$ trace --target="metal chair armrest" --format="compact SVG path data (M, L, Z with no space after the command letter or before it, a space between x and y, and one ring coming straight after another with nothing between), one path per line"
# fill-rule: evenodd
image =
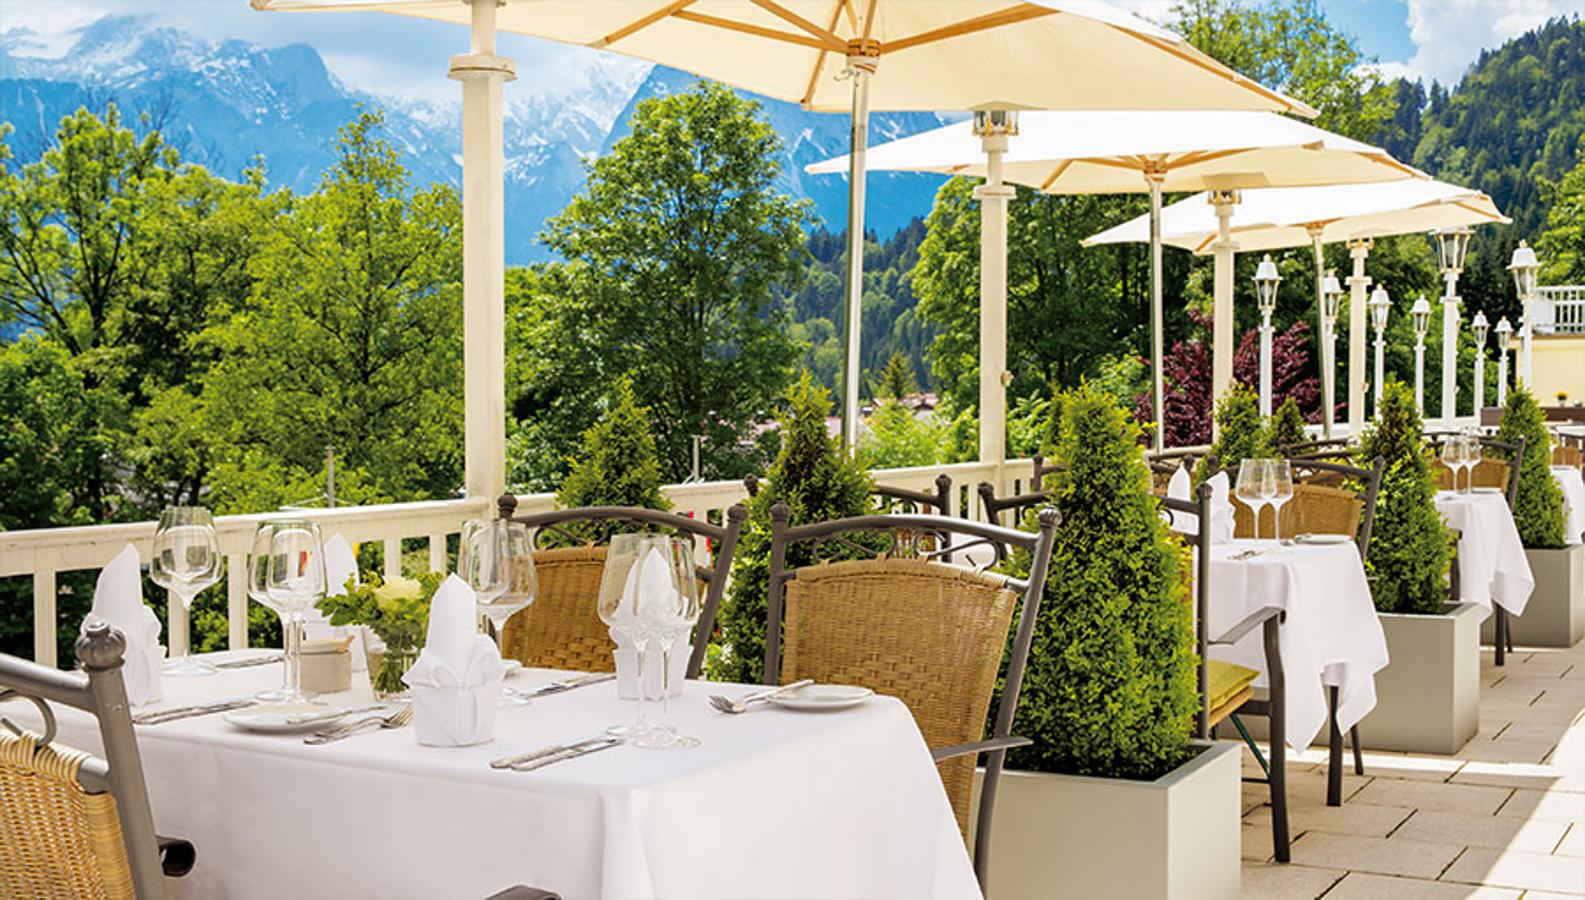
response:
M938 762L956 757L1031 745L1033 740L1025 737L1011 735L1006 737L988 739L933 749L931 753L933 761Z
M1274 617L1280 618L1285 614L1282 609L1275 607L1268 607L1259 610L1249 615L1218 637L1207 641L1212 645L1229 645L1237 642L1268 620Z

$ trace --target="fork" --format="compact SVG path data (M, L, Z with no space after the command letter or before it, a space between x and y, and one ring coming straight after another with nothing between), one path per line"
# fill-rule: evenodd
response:
M412 718L413 710L412 705L406 705L387 716L373 716L331 727L315 733L304 739L305 744L320 745L341 740L377 725L380 730L402 727Z
M754 702L766 700L779 694L807 686L814 683L814 679L804 679L780 687L749 694L736 699L728 698L722 695L709 695L709 701L712 706L719 711L730 714L740 714L746 711L749 705Z

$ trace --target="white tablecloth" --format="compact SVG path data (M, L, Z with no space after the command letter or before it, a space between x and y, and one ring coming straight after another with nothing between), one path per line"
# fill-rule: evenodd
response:
M1551 470L1554 478L1563 492L1565 520L1565 542L1569 544L1577 544L1585 542L1585 480L1579 468L1567 466L1553 466Z
M1450 491L1438 491L1434 503L1449 526L1461 532L1458 547L1460 601L1482 605L1489 615L1493 601L1513 615L1521 615L1535 586L1534 579L1510 510L1503 494L1496 489L1478 489L1461 495Z
M1286 612L1279 639L1286 685L1287 744L1299 750L1310 746L1327 724L1327 686L1339 688L1338 721L1345 730L1360 721L1376 704L1373 674L1388 665L1387 646L1355 544L1279 546L1275 541L1242 539L1213 546L1208 626L1213 639L1259 609L1275 607ZM1212 647L1211 656L1261 671L1257 685L1266 686L1266 668L1261 629L1256 629L1232 647ZM1256 548L1261 554L1241 561L1230 558L1234 553Z
M751 687L690 682L673 706L674 719L703 744L689 751L652 751L623 747L527 773L492 770L487 760L588 736L632 717L636 704L617 700L614 682L583 688L499 712L496 740L470 749L416 746L411 727L368 734L320 747L303 745L300 736L266 736L236 730L217 715L136 728L159 832L193 840L199 861L188 877L169 882L177 895L190 898L481 898L514 884L527 883L573 898L979 898L969 859L930 755L908 711L897 699L879 698L842 712L801 713L766 707L734 718L709 709L705 694L747 692ZM280 683L278 665L165 681L161 708L257 691ZM100 747L89 716L69 710L62 716L61 741L91 750ZM354 692L323 698L337 704L368 703L367 682L357 675ZM554 673L530 670L509 679L519 687L548 682Z

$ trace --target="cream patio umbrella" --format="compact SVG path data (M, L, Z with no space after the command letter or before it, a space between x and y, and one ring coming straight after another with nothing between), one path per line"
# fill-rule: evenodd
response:
M891 142L868 151L868 169L918 171L986 177L985 193L998 190L1003 180L1031 186L1052 194L1150 193L1150 224L1159 222L1162 193L1258 187L1363 183L1425 177L1394 159L1386 151L1274 113L1227 111L1078 111L1023 113L1017 121L1017 138L1002 144L982 138L981 120L951 125ZM1153 401L1156 412L1155 447L1163 447L1163 318L1159 230L1150 228L1151 249ZM1231 381L1231 280L1224 294L1219 280L1214 313L1214 380L1219 392ZM1001 281L994 289L982 289L982 296L1005 296L1005 260L993 256L989 240L982 240L982 277ZM982 359L1004 351L1005 334L990 335L985 323L989 304L982 304ZM806 167L812 173L838 172L848 164L846 156ZM982 215L982 236L1005 231L1004 222L988 223L992 209ZM989 379L981 379L983 407ZM1005 216L1005 203L994 212Z
M464 196L469 196L468 137L486 133L489 146L475 156L496 196L478 198L491 206L481 224L499 232L500 83L512 77L511 64L493 53L496 29L611 51L660 63L818 111L848 112L852 117L843 425L848 441L857 435L865 152L869 109L902 111L1031 109L1222 109L1284 111L1312 117L1314 110L1229 70L1177 35L1094 0L522 0L395 0L250 0L258 9L294 11L378 11L473 25L473 53L452 59L452 76L464 81ZM479 236L494 260L498 238ZM469 104L470 86L480 98Z
M1349 434L1358 436L1364 424L1366 309L1366 290L1371 282L1363 270L1372 238L1508 221L1485 193L1438 181L1417 179L1390 183L1308 188L1274 188L1246 191L1229 218L1218 217L1207 192L1180 201L1161 211L1162 242L1203 255L1218 243L1232 242L1241 253L1313 246L1319 280L1324 243L1348 242L1354 269L1347 281L1350 291L1349 392ZM1148 240L1150 223L1141 216L1085 239L1084 246ZM1335 380L1335 366L1327 366L1323 381ZM1231 281L1231 258L1225 270L1216 275Z

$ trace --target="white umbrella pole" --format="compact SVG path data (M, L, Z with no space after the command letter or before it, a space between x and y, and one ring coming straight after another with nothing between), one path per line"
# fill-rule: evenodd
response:
M1008 201L1015 191L1002 182L1003 157L1008 145L1006 134L986 134L980 139L987 158L987 180L975 193L981 201L979 424L979 460L1000 467L1005 463L1007 304L1007 233Z
M495 55L496 0L471 0L471 53L452 57L448 76L462 83L462 144L465 442L465 488L467 496L494 499L505 489L504 315L504 177L502 85L516 76L512 61Z
M1230 391L1233 379L1233 331L1234 257L1236 246L1230 235L1230 220L1239 197L1235 191L1213 191L1210 196L1218 221L1218 238L1214 245L1213 340L1213 416L1215 404ZM1213 437L1219 431L1213 417Z
M1349 345L1348 416L1349 436L1357 440L1363 432L1365 417L1365 370L1367 314L1367 290L1372 280L1365 275L1365 264L1371 245L1370 239L1356 239L1348 243L1353 269L1347 280L1350 293L1349 304Z
M1155 421L1154 448L1159 451L1165 449L1164 420L1164 331L1161 214L1163 175L1146 172L1150 205L1150 255L1152 331L1151 338L1152 360L1152 407Z
M1335 350L1335 342L1325 319L1323 290L1324 270L1324 253L1321 228L1311 228L1310 233L1314 255L1318 332L1321 355L1320 359L1323 415L1322 420L1322 437L1329 440L1332 436L1335 411L1335 368L1332 356Z
M848 247L845 325L845 360L842 383L842 435L844 446L851 449L857 444L861 364L861 327L866 166L869 70L858 64L850 69L854 83L851 120L848 223Z

